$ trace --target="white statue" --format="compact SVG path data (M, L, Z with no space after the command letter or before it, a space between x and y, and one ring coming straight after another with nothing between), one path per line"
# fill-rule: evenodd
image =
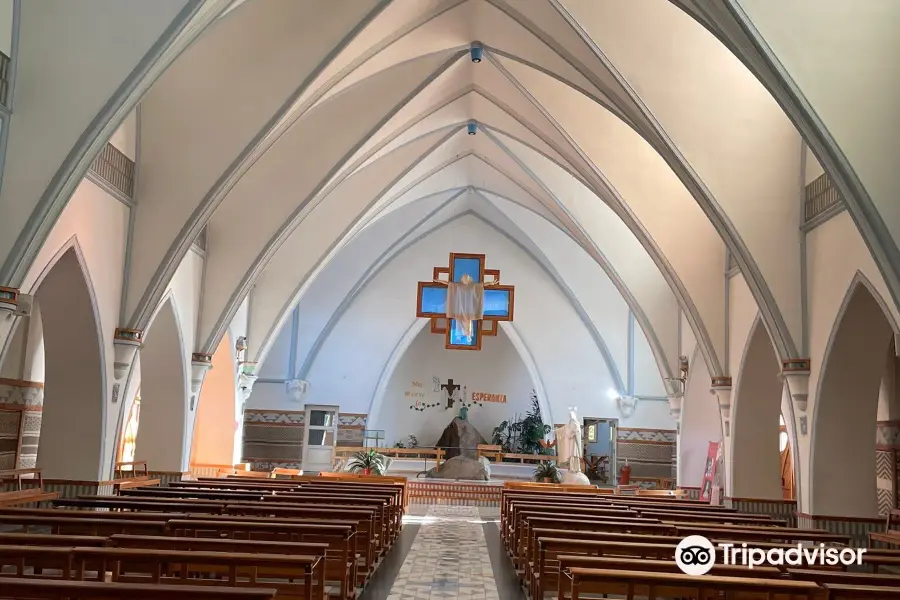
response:
M558 447L558 454L560 465L566 465L567 467L563 474L562 483L566 484L589 485L589 480L582 470L583 448L583 428L581 420L576 416L577 407L569 407L569 421L565 426L561 427L557 435Z
M565 432L569 442L567 445L571 453L569 457L568 466L569 470L582 471L583 446L582 437L583 436L582 425L576 414L577 407L569 407L569 420L565 428Z

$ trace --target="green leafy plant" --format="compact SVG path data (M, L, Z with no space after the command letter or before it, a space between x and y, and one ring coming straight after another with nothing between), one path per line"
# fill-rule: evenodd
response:
M562 473L555 462L551 461L542 461L536 466L533 477L534 481L541 482L561 483L562 479Z
M347 463L347 466L351 472L358 473L362 473L366 475L384 475L386 468L385 461L385 457L372 450L362 450L354 454Z
M492 436L492 443L501 446L504 452L510 453L537 454L548 453L541 447L540 442L550 433L551 427L543 423L541 412L536 392L532 389L531 396L531 407L522 418L517 415L513 421L504 421L494 428Z

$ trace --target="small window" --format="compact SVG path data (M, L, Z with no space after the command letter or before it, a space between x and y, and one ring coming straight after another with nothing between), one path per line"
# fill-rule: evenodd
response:
M788 436L786 432L782 431L779 436L779 451L784 452L788 445Z

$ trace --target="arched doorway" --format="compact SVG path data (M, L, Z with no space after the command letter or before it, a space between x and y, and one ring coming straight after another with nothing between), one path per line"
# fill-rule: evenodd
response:
M45 478L96 481L101 479L104 436L103 428L106 391L105 364L101 342L99 316L93 291L77 246L72 244L58 259L40 281L35 295L40 305L44 341L45 375L43 412L36 464L42 471Z
M852 285L838 314L825 355L818 383L811 434L810 514L848 517L874 517L878 514L876 496L876 446L873 428L877 418L879 390L884 370L884 357L894 332L893 324L867 282L858 278Z
M779 440L780 470L782 493L783 500L791 500L795 499L795 487L793 461L789 437L783 416L779 416Z

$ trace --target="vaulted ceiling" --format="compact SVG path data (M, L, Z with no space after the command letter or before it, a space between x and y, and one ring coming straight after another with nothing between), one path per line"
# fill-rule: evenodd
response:
M97 145L139 100L138 178L122 327L144 328L189 245L206 226L208 250L197 351L211 353L243 300L253 292L251 354L260 360L284 319L314 279L353 238L389 216L409 213L408 224L384 229L390 243L398 243L428 219L451 218L463 210L475 210L529 247L541 249L544 226L562 234L575 252L585 252L628 302L666 375L677 368L679 314L684 313L712 375L724 374L726 292L721 280L728 252L741 268L781 359L800 356L802 332L799 244L802 136L833 174L892 289L900 264L896 245L872 198L826 127L805 106L793 82L752 28L742 3L771 24L760 2L664 0L306 0L184 1L127 2L97 1L105 14L92 40L57 31L58 54L28 55L48 25L66 18L84 21L62 2L22 4L18 95L43 79L49 96L68 94L69 116L14 111L6 172L39 152L32 136L54 130L62 150L46 151L47 163L27 177L16 171L5 178L0 202L5 211L15 197L40 197L30 217L25 206L6 212L31 244L9 254L0 277L16 284L34 246L65 202L66 191ZM77 87L57 68L74 46L99 62ZM884 172L860 171L877 179L881 193L897 188ZM576 294L593 276L586 273L570 286ZM471 61L473 44L484 49L482 62ZM125 40L115 29L137 33Z

